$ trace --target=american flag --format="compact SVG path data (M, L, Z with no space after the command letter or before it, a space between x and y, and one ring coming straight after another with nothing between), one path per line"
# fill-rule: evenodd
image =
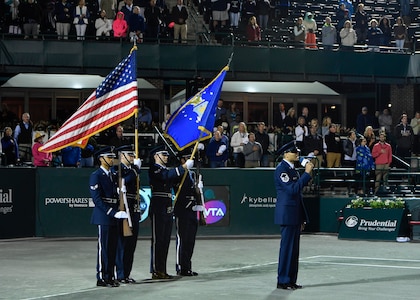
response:
M105 79L100 85L65 123L60 128L51 138L51 139L39 149L43 152L52 152L57 151L68 146L76 146L83 147L86 145L88 138L133 116L138 106L138 97L136 67L136 51L131 51L128 57L123 60Z

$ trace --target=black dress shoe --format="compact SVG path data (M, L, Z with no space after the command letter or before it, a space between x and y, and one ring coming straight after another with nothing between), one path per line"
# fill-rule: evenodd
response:
M173 276L170 275L166 273L160 272L156 272L152 273L152 279L173 279Z
M179 271L178 270L177 275L184 276L198 276L198 273L190 270L186 271Z
M299 285L295 283L291 283L289 284L291 288L295 290L296 289L301 289L304 287L301 285Z
M101 287L111 287L111 285L109 285L105 280L99 279L101 280L97 280L97 282L96 286Z
M293 288L289 285L291 284L277 283L277 288L279 289L283 289L288 290L286 289L291 289Z
M119 284L118 280L112 280L114 279L110 280L109 279L108 284L112 287L118 287L120 286L120 282Z
M123 282L127 284L132 284L137 282L132 278L126 277L128 278L123 279Z

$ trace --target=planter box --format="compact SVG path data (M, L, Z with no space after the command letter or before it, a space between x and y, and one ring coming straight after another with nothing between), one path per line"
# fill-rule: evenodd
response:
M399 235L400 227L405 228L405 224L402 226L401 224L406 221L405 214L405 209L383 209L361 208L356 209L352 208L345 208L343 211L343 218L342 223L340 226L338 238L347 239L360 239L383 240L395 240Z

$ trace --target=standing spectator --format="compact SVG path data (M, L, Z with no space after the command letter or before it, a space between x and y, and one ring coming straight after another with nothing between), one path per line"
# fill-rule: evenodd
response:
M391 134L392 118L392 117L390 114L389 109L385 108L382 113L382 114L379 115L378 120L380 128L380 130L385 131L387 135Z
M213 27L214 31L217 31L226 26L226 22L229 18L228 13L230 3L226 0L212 0L212 9L213 23Z
M328 135L330 126L332 123L332 119L328 116L324 116L322 121L321 132L322 137L324 138L327 133Z
M376 137L372 126L366 126L365 130L363 135L366 140L368 146L370 150L372 150L374 145L376 142Z
M32 160L31 150L32 146L32 138L33 126L29 113L23 113L21 122L17 125L14 131L14 139L17 141L19 149L19 157L21 161L28 162Z
M266 30L268 27L270 13L271 9L271 5L269 0L257 0L256 5L256 10L258 14L258 19L260 26L262 30Z
M40 5L34 0L27 0L27 2L21 2L19 5L19 15L23 23L24 39L28 39L32 35L34 39L38 38L39 31L39 27L41 23L42 19L42 10Z
M117 2L116 0L101 0L100 3L100 11L104 10L105 11L107 16L110 20L114 20L115 16L116 16Z
M88 140L88 142L85 148L81 149L81 160L80 167L93 167L94 165L94 153L96 152L97 144L96 140L92 135Z
M340 33L341 45L340 49L347 51L353 51L354 44L355 44L357 40L357 36L355 30L352 28L351 21L346 20L348 21L345 21L344 26L341 30Z
M187 25L186 21L188 18L188 13L186 8L183 4L183 0L177 0L177 5L175 5L172 9L172 18L175 24L174 25L174 43L178 43L178 42L180 38L182 43L187 43Z
M33 162L34 166L41 167L46 167L50 166L52 159L52 153L48 153L42 152L39 151L39 148L43 146L44 142L43 139L45 136L45 134L40 132L36 132L35 135L34 139L34 143L32 147Z
M358 189L359 190L358 194L364 194L366 191L366 179L370 174L370 172L374 170L375 166L373 158L370 150L364 137L360 138L360 145L356 149L356 175L362 179L357 181L362 182L363 189L360 191L360 185Z
M404 20L400 17L398 17L396 21L396 23L393 27L394 36L395 36L396 47L401 51L403 50L405 41L407 34L407 28L403 21Z
M61 150L62 162L63 166L66 167L73 167L78 168L80 167L81 159L81 148L79 147L73 146L69 146Z
M257 23L256 17L255 16L251 16L253 17L250 17L249 22L246 29L246 35L248 42L254 42L261 41L261 31L259 26Z
M303 47L305 40L305 27L303 24L303 18L301 17L300 16L297 20L295 25L293 29L293 33L295 46L296 47L300 48Z
M350 131L346 140L343 141L343 152L344 156L343 163L343 167L350 167L354 168L356 165L356 148L359 144L360 142L357 138L356 134L354 131Z
M225 107L224 106L223 107L224 103L223 99L220 99L220 97L217 104L216 111L215 120L217 120L221 118L221 115L226 115L227 112Z
M410 122L410 126L412 127L413 133L413 151L412 151L417 157L420 153L420 113L418 110L415 114L414 118L412 118Z
M266 131L266 127L264 122L259 122L257 125L257 132L255 132L255 138L256 142L260 143L260 144L262 148L262 155L260 161L261 168L262 167L268 167L269 165L269 153L268 148L269 150L270 141L269 136Z
M357 43L360 44L364 44L366 43L368 27L368 16L366 12L364 10L364 5L363 3L359 3L357 7L357 10L355 16L355 25L354 27L356 31L357 37Z
M379 29L381 29L382 33L383 33L381 46L382 45L385 46L390 46L392 35L392 28L390 22L390 20L386 17L382 17L379 22Z
M133 0L125 0L125 5L123 6L122 7L120 11L123 13L124 13L124 18L127 23L128 23L130 18L133 13L134 6L133 4Z
M273 118L274 120L274 128L280 131L283 131L284 129L284 121L286 117L287 113L286 112L284 103L279 103L279 111L275 114Z
M312 154L317 158L312 160L313 163L316 168L319 168L323 163L323 140L322 136L318 133L318 128L315 124L310 127L310 131L309 135L305 136L303 140L303 154L307 156L308 156Z
M294 132L296 143L296 147L300 149L303 149L303 138L309 134L309 131L307 126L305 123L305 118L302 116L301 115L298 119L297 125Z
M327 163L327 168L340 167L342 150L342 143L339 135L337 132L336 127L337 129L336 124L331 124L329 128L329 132L325 137L325 143L327 147L326 159Z
M378 22L376 19L372 19L369 23L370 27L368 29L367 36L368 42L367 44L371 46L378 46L382 45L383 38L383 34L382 30L378 27ZM375 47L374 50L379 49Z
M228 159L228 153L227 144L222 140L222 136L220 132L221 131L216 130L206 149L206 155L209 161L209 165L211 169L212 168L225 167L227 159Z
M105 10L101 10L100 15L100 17L95 20L96 35L96 39L99 39L99 37L103 37L104 36L109 37L112 29L112 24L113 20L107 18L107 14Z
M335 26L331 24L331 18L326 16L325 21L325 22L322 28L322 43L325 50L332 50L337 38L337 34Z
M2 165L4 166L11 165L15 165L19 160L19 153L18 144L14 137L13 136L12 128L10 127L5 127L4 131L4 135L1 139L2 153L3 151L4 155L2 159Z
M115 130L115 135L112 137L111 138L108 145L113 147L118 148L122 146L130 144L128 139L125 138L123 134L124 134L124 130L122 126L117 126L117 128Z
M340 0L340 4L342 3L344 4L346 9L349 11L349 16L351 17L353 15L354 11L353 5L351 0Z
M367 126L372 126L373 124L373 118L372 116L368 114L368 109L365 105L364 107L362 107L361 113L357 116L356 123L356 127L357 133L362 134L360 135L364 134L364 132Z
M59 41L61 39L68 39L68 35L73 19L71 15L73 11L73 5L65 0L59 0L55 5L55 12L56 28Z
M87 7L85 4L85 0L79 0L79 2L74 11L74 18L73 23L75 26L76 30L77 40L84 40L86 29L89 22L90 15Z
M120 162L120 166L113 166L112 173L118 174L122 177L118 179L124 179L124 184L129 212L132 224L132 236L123 236L123 250L122 252L123 270L119 270L117 265L117 271L118 277L122 282L127 284L136 283L134 279L130 277L133 265L135 251L137 243L139 228L140 215L139 198L139 193L138 188L141 164L141 160L139 158L135 158L135 152L128 150L130 151L120 151L119 156ZM120 189L124 189L121 185Z
M245 162L244 159L243 147L248 141L248 134L247 130L246 125L243 121L239 123L238 131L234 133L232 137L231 138L231 147L233 147L233 157L235 162L235 166L238 167L244 167Z
M280 225L281 235L280 247L278 265L277 288L293 290L302 288L302 286L297 284L299 257L300 234L308 220L308 217L304 206L302 193L303 187L309 183L311 179L311 172L313 168L313 164L309 161L305 166L305 172L300 176L294 167L294 163L298 160L298 150L293 142L286 145L278 151L283 152L283 159L277 167L274 176L274 181L277 195L277 199L275 211L274 223Z
M290 107L288 111L286 116L284 120L285 129L285 133L291 136L294 134L294 131L297 123L296 114L294 107Z
M304 123L305 125L309 125L310 122L309 111L308 107L304 106L303 108L302 106L302 110L301 117L305 118L304 119Z
M151 124L153 120L152 112L151 109L146 106L144 101L140 101L139 103L138 116L139 128L141 128L146 131Z
M115 38L126 38L129 27L128 29L128 24L126 20L124 18L124 13L121 11L120 10L117 14L116 18L113 23L112 26Z
M239 23L241 8L241 1L239 0L231 0L230 3L229 15L230 17L230 24L231 28L237 29L239 27Z
M390 144L386 142L386 135L383 131L379 135L379 142L374 145L372 152L372 156L375 162L376 169L375 170L375 193L377 193L382 181L384 186L387 185L390 166L392 162L392 148Z
M396 149L396 155L400 157L405 158L411 157L411 153L412 149L414 134L412 127L408 124L408 119L407 114L403 113L401 116L400 123L395 127Z
M336 15L337 27L338 33L343 28L346 21L350 21L351 23L351 17L349 14L349 12L345 7L344 3L340 3L339 8Z
M240 112L238 108L236 106L236 102L231 102L229 106L229 110L226 111L226 114L227 120L229 124L234 120L236 119L236 116L240 114Z
M91 196L95 205L92 214L91 223L98 226L97 262L96 269L97 286L104 287L117 287L120 285L113 276L115 266L117 262L117 249L122 246L117 219L127 218L127 213L124 211L119 211L118 208L117 180L116 175L112 173L111 168L116 154L109 152L107 153L101 153L99 156L100 167L90 175L89 183Z
M156 5L156 0L150 0L149 4L150 5L145 8L144 14L146 21L146 36L150 41L155 42L159 37L160 30L159 30L162 17L161 9L157 6Z
M316 36L317 26L316 22L313 17L313 15L311 12L307 12L303 21L303 24L305 28L305 47L308 48L317 48L316 41Z
M130 41L136 41L136 43L142 43L143 41L143 35L145 31L145 23L144 19L140 14L140 7L138 6L134 6L133 11L134 12L130 15L128 23L129 27L129 31Z
M245 0L243 3L242 11L242 15L241 19L244 27L246 27L247 24L249 20L252 16L256 16L256 0Z
M410 24L411 20L410 13L411 13L410 0L400 0L400 14L404 20L405 25L406 24Z
M173 169L169 170L166 166L169 156L168 151L157 149L152 150L154 162L149 169L149 183L152 188L152 194L149 212L151 223L152 236L151 243L151 263L152 279L171 279L174 277L167 273L167 259L171 236L173 220L172 191L179 180L184 173L193 167L194 161L190 160L179 166Z
M221 118L221 119L215 121L214 127L216 128L220 127L224 128L223 129L222 133L229 133L230 131L230 126L228 121L226 115L222 115Z
M260 166L260 161L262 154L262 147L260 143L255 141L255 134L251 131L248 135L248 142L243 146L243 150L245 162L245 168L249 168L258 167Z

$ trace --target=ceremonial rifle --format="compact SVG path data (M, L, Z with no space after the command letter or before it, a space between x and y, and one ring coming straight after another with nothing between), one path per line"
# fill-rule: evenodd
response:
M119 161L118 173L119 181L119 210L122 211L126 211L128 218L122 220L123 228L123 236L125 237L132 236L132 225L130 213L127 201L126 194L126 189L124 183L124 181L121 174L121 161Z
M206 220L205 209L205 205L203 191L202 176L200 173L200 164L201 166L200 157L200 150L198 150L197 153L197 157L196 178L194 185L195 183L196 194L199 201L198 200L199 205L195 205L197 206L196 208L198 212L199 210L199 225L203 226L207 225Z

